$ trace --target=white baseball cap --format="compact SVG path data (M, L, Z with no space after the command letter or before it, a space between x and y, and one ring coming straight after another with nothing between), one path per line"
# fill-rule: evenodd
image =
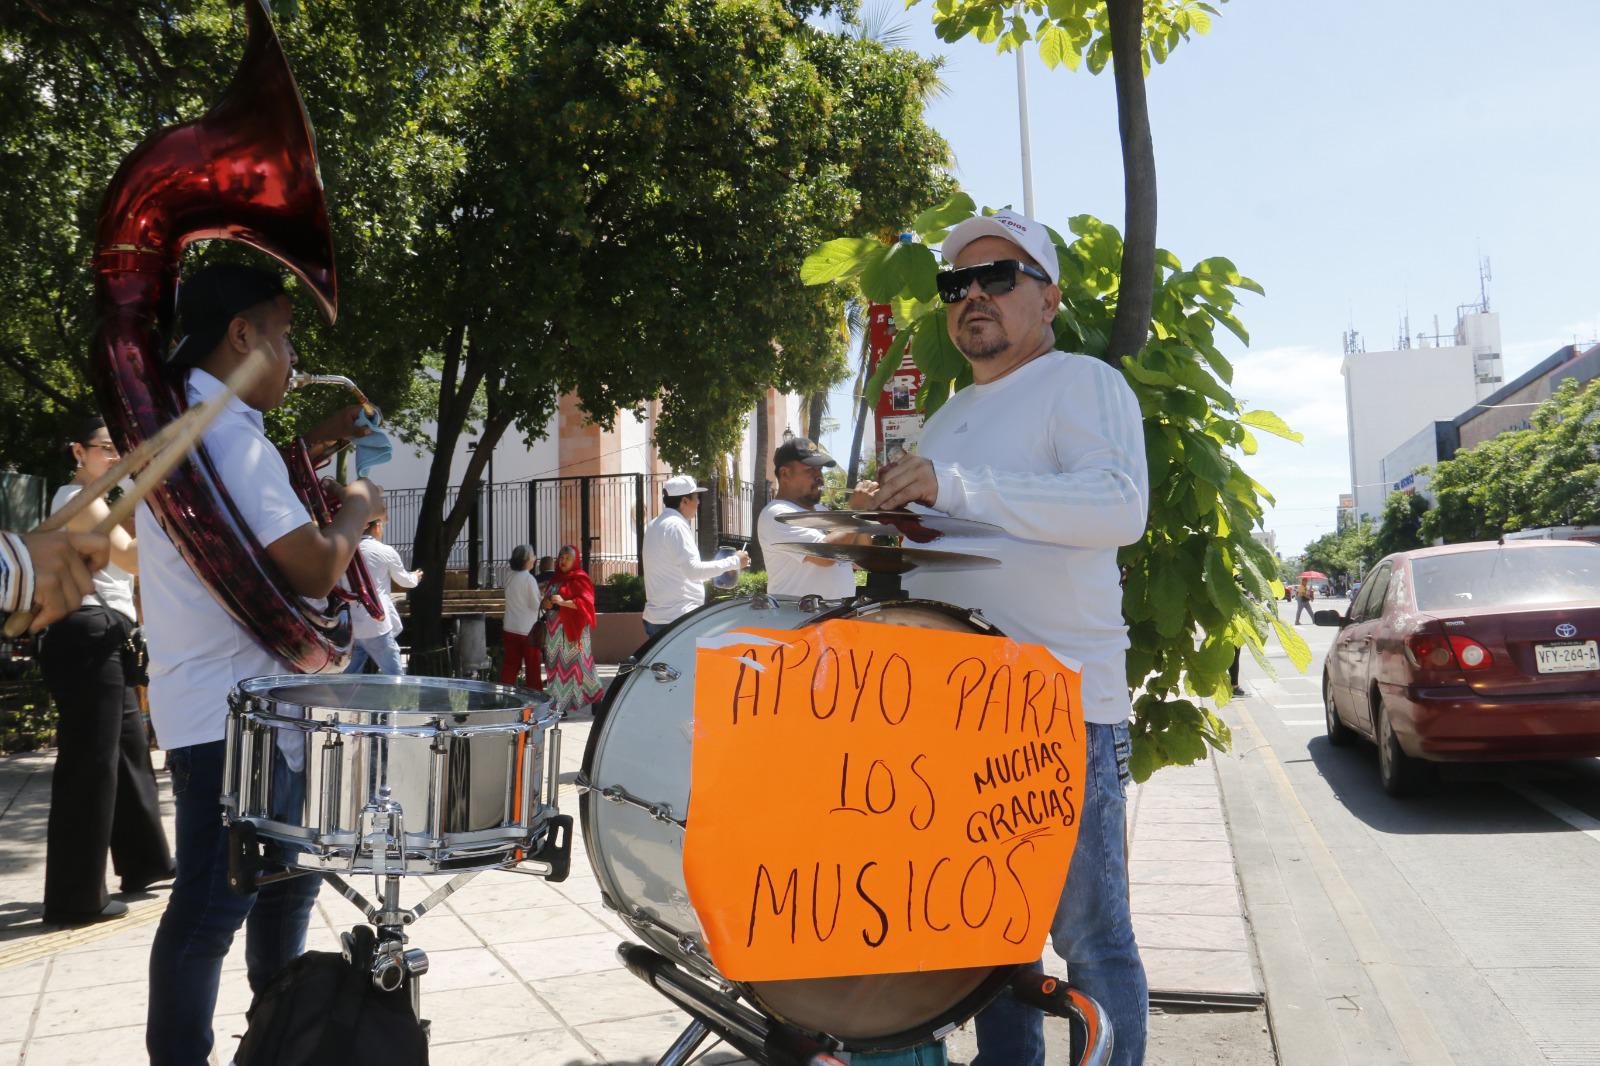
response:
M1037 263L1049 277L1052 283L1059 283L1059 264L1055 246L1044 224L1008 209L1002 209L990 216L977 216L959 223L945 238L942 244L942 255L947 262L953 264L962 250L973 241L983 236L996 236L1013 243Z
M668 478L664 484L663 491L666 496L676 497L705 492L708 488L699 486L691 475L680 474Z

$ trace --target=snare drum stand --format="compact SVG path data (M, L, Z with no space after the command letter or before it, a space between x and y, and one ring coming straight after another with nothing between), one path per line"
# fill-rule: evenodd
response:
M361 811L361 845L354 854L370 854L374 868L372 872L380 902L374 904L338 872L275 867L268 871L254 825L240 820L230 825L229 883L235 890L247 894L266 884L299 876L320 876L360 910L377 932L371 964L371 978L376 989L392 993L406 986L411 1009L427 1036L430 1024L421 1016L420 979L430 967L425 951L407 947L407 928L463 887L485 868L461 871L414 906L403 908L400 903L400 886L406 875L404 815L385 793L369 804ZM539 848L520 862L539 869L518 870L557 882L565 880L569 868L572 821L569 815L553 817ZM340 935L345 959L353 961L354 938L348 933Z

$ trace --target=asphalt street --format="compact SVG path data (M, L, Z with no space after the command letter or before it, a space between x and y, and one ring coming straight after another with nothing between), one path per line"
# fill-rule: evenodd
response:
M1221 761L1223 797L1266 987L1280 1059L1288 1066L1332 1064L1600 1064L1600 759L1450 768L1428 794L1398 801L1379 787L1375 749L1367 742L1336 750L1326 741L1321 692L1322 662L1337 629L1298 626L1315 656L1303 675L1274 644L1270 660L1276 679L1246 659L1243 683L1250 694L1222 712L1234 732L1234 756ZM1343 601L1324 601L1318 608L1344 607Z

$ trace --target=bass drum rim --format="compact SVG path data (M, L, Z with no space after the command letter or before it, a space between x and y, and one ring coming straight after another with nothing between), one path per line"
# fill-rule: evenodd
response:
M948 1009L910 1028L886 1034L844 1036L792 1021L762 998L756 986L763 983L727 982L762 1012L797 1030L836 1041L844 1051L856 1052L895 1051L926 1044L980 1013L1008 986L1019 965L971 968L990 972ZM978 612L938 601L910 597L876 601L859 595L821 613L798 629L830 620L860 618L865 609L910 606L931 610L972 626L979 634L1003 636L1002 632ZM607 908L621 915L614 890L597 850L590 812L598 794L590 790L579 797L579 820L587 853ZM600 739L613 705L625 688L629 675L620 675L595 709L594 724L587 739L581 767L583 778L591 782ZM633 655L643 665L665 636L689 619L726 606L725 600L707 604L679 618L645 641ZM675 965L683 967L683 959L669 955ZM787 981L772 985L796 985L804 981ZM810 980L833 981L839 978L819 978Z

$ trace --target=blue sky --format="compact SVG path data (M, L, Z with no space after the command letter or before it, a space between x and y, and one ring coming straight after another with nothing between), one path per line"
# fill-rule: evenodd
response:
M1491 258L1490 308L1500 313L1508 380L1560 345L1600 337L1600 298L1591 269L1600 228L1600 120L1585 44L1594 14L1593 0L1548 0L1517 6L1472 0L1359 0L1338 5L1232 0L1209 34L1185 44L1147 80L1161 197L1158 242L1186 262L1223 254L1266 287L1266 298L1247 296L1239 311L1253 338L1249 350L1228 338L1236 364L1235 391L1251 405L1275 410L1306 435L1305 444L1268 443L1244 464L1279 500L1267 523L1287 555L1333 527L1337 497L1349 485L1340 333L1354 325L1371 351L1395 347L1400 315L1409 307L1412 333L1453 328L1457 305L1478 299L1478 255ZM1122 179L1111 76L1045 68L1030 55L1028 74L1036 214L1058 228L1079 212L1122 223ZM948 95L931 103L927 118L952 144L961 185L982 205L1022 204L1013 59L971 39L947 46L932 34L930 0L900 15L911 48L944 58ZM847 455L849 430L843 426L824 443ZM847 386L830 405L835 418L848 408Z

